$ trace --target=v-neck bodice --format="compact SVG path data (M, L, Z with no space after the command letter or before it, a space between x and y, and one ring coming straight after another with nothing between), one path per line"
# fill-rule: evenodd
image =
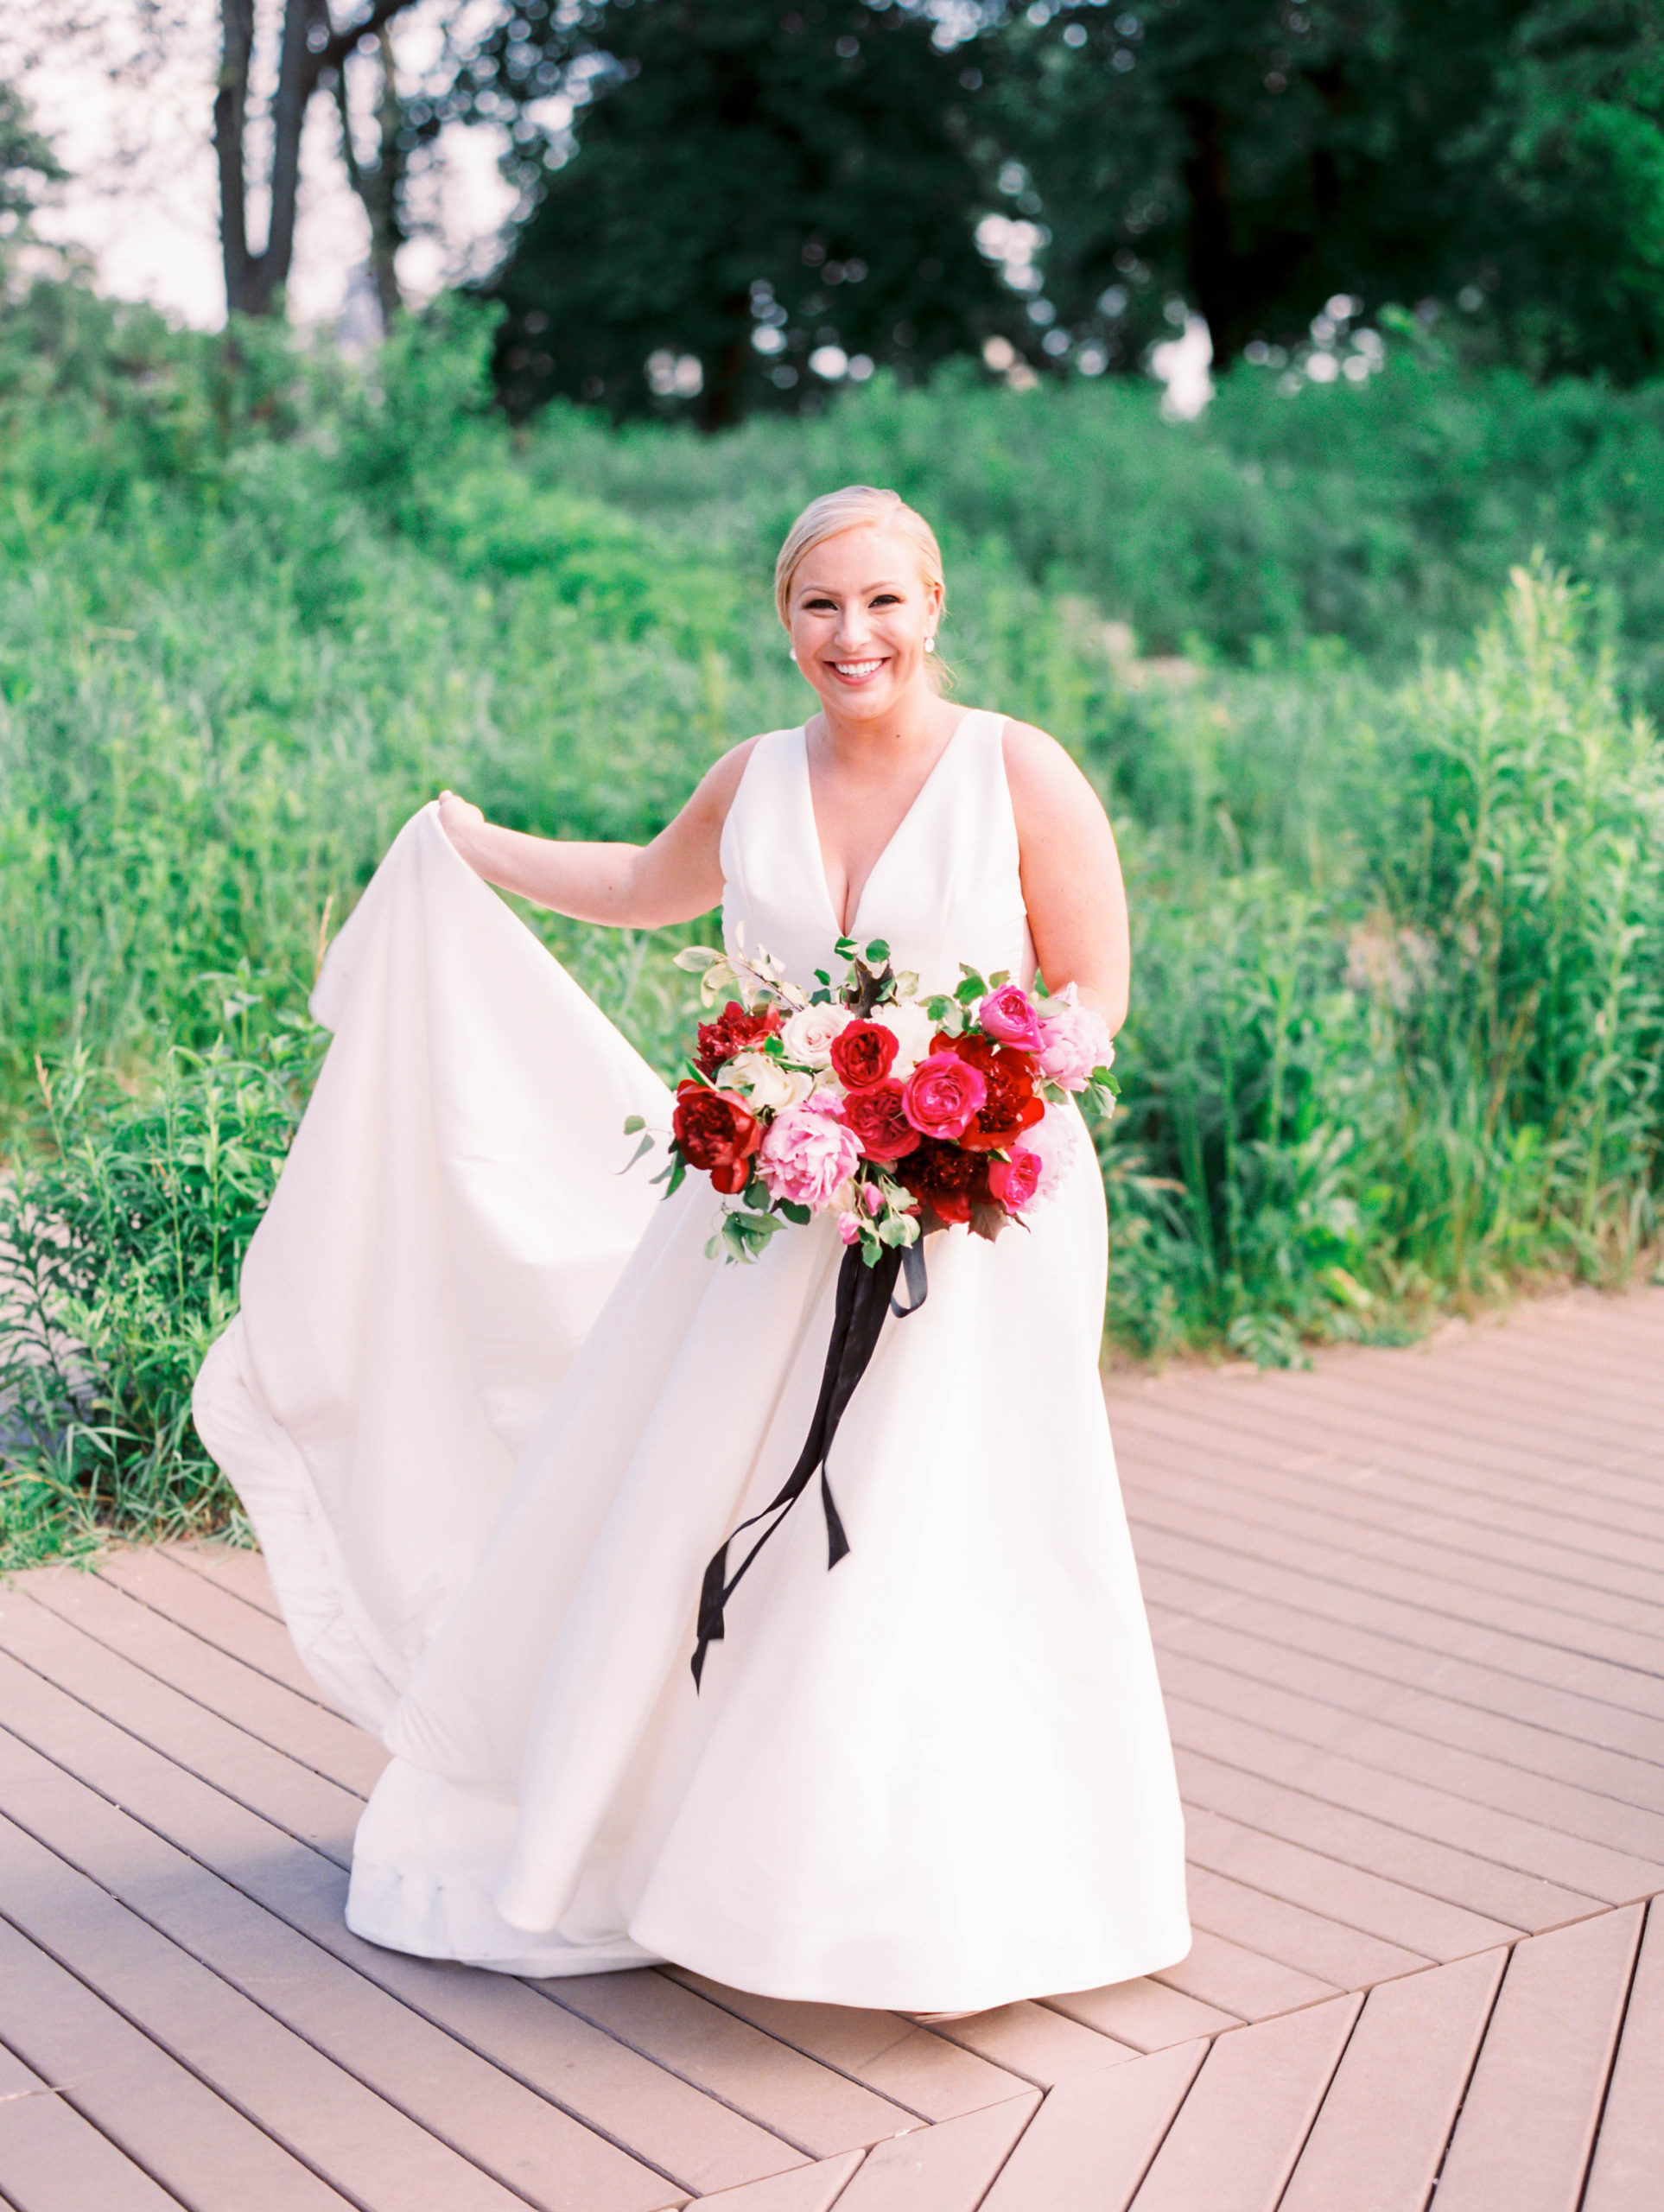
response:
M927 990L952 988L962 962L987 973L1006 969L1026 982L1032 976L1033 955L1021 889L1017 832L1004 768L1002 716L975 709L963 717L900 824L875 861L861 892L848 933L861 943L880 937L889 944L896 967L917 971ZM805 730L801 728L765 734L754 746L726 822L721 840L724 931L730 949L766 950L795 981L809 987L816 969L832 969L840 925L828 887L810 782Z

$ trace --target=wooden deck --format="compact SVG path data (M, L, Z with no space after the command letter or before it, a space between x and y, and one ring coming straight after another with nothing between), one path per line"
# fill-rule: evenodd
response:
M96 1575L41 1570L0 1596L0 2191L12 2212L650 2212L693 2202L753 2212L1664 2212L1664 1291L1616 1300L1569 1295L1417 1350L1327 1355L1307 1374L1187 1373L1116 1388L1111 1403L1190 1814L1195 1951L1170 1974L923 2031L893 2016L759 2000L671 1969L537 1985L403 1959L355 1942L340 1923L351 1832L382 1753L323 1705L297 1667L255 1558L216 1548L114 1555Z

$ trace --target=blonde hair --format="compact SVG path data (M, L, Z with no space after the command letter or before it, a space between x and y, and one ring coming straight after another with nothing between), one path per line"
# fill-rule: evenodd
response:
M777 558L774 580L777 610L783 623L789 627L790 592L797 569L807 555L821 543L851 529L864 527L893 530L909 539L919 554L925 578L940 590L945 605L946 591L940 547L930 524L894 491L858 485L846 486L816 499L799 514L788 533Z

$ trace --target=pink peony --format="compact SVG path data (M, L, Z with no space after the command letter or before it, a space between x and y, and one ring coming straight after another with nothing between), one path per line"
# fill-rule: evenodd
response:
M757 1157L758 1170L774 1197L817 1211L823 1209L857 1168L861 1156L858 1140L840 1117L836 1102L818 1093L802 1105L780 1113L770 1124Z
M1055 1106L1049 1108L1041 1121L1023 1134L1022 1147L1038 1165L1038 1176L1032 1195L1032 1203L1043 1202L1053 1196L1064 1179L1077 1152L1078 1122L1074 1110Z
M924 1135L956 1142L987 1099L987 1083L980 1070L954 1052L937 1051L921 1061L904 1087L903 1105L907 1120Z
M1049 1001L1039 1023L1041 1039L1038 1065L1043 1076L1067 1090L1077 1091L1087 1086L1096 1068L1110 1066L1115 1054L1106 1022L1097 1010L1077 1003L1077 987L1072 983Z
M1020 1212L1036 1198L1044 1173L1044 1164L1038 1154L1026 1147L1016 1148L1007 1160L994 1156L989 1162L989 1187L994 1198L1012 1213Z
M1043 1045L1038 1014L1028 995L1015 984L1008 984L982 999L976 1017L982 1030L997 1042L1038 1052Z

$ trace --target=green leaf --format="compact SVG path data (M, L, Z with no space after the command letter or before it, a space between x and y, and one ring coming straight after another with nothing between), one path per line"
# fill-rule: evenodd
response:
M812 1220L812 1213L810 1208L797 1203L782 1199L778 1202L778 1210L786 1219L797 1225L806 1225Z
M726 953L717 949L695 945L684 948L673 957L673 965L684 972L700 973L715 963L725 960Z
M644 1129L646 1125L644 1117L638 1115L632 1115L626 1118L623 1127L623 1133L626 1135L633 1135Z
M882 939L873 939L867 947L866 957L868 963L876 968L880 968L888 963L891 956L891 950L887 942Z
M687 1163L679 1153L674 1160L670 1170L669 1181L665 1194L667 1198L675 1194L685 1179L687 1172Z
M632 1168L646 1154L654 1149L656 1141L651 1134L643 1135L634 1153L619 1173L626 1173Z

